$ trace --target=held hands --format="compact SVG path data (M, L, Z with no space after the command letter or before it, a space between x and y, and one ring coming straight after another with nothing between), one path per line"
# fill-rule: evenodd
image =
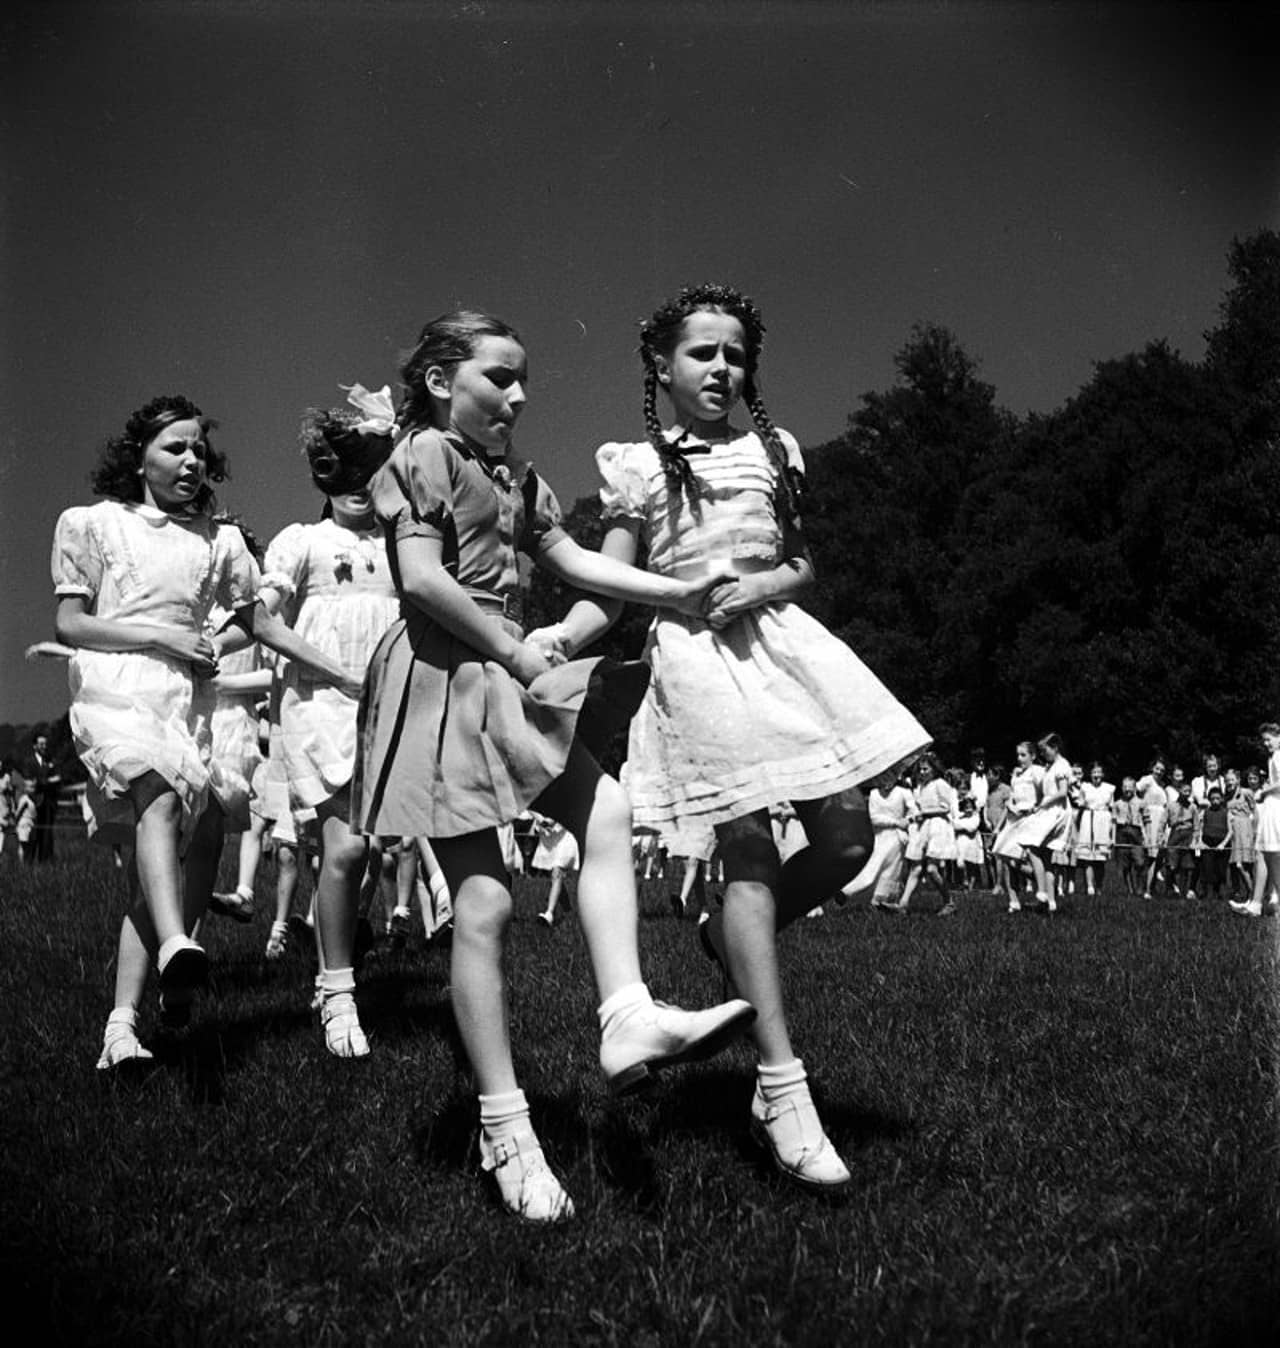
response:
M153 649L177 661L190 664L194 676L200 679L209 679L217 674L218 666L216 653L212 641L203 633L198 634L179 628L160 628L151 644Z
M523 643L517 646L506 664L508 671L521 685L527 687L541 674L552 668L552 661L537 648L529 644L527 640Z
M551 667L566 663L571 657L566 629L561 622L553 625L537 629L525 635L524 643L543 657Z
M700 616L715 630L720 630L745 613L769 601L773 597L769 582L771 578L769 572L758 572L739 576L720 577L712 581L707 589Z

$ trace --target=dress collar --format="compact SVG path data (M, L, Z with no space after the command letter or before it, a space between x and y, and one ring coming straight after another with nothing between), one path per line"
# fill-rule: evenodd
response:
M663 432L670 447L685 453L709 453L717 447L723 446L742 438L747 433L728 425L725 436L709 440L694 433L691 429L673 427Z
M170 513L143 502L121 502L124 508L134 513L153 526L158 527L171 523L189 525L205 517L203 512L197 509L188 509L183 511Z
M441 434L463 457L475 462L490 480L500 488L508 489L515 484L523 482L532 469L532 464L511 453L491 457L485 450L456 431L446 431Z

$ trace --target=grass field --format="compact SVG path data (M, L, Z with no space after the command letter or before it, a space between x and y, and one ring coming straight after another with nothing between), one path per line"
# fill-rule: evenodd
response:
M0 857L3 1259L13 1334L25 1315L35 1342L158 1344L1275 1344L1280 1323L1280 1149L1278 1089L1280 921L1249 921L1201 904L1079 899L1053 920L973 896L950 923L932 920L928 901L904 920L844 909L798 925L782 938L795 1029L830 1130L856 1175L851 1196L834 1203L791 1190L766 1165L746 1133L752 1062L746 1046L669 1078L642 1100L610 1103L597 1070L594 1005L582 942L570 915L551 933L533 920L545 881L519 881L511 965L516 1062L546 1148L577 1202L578 1218L559 1229L530 1229L502 1212L478 1176L474 1099L452 1035L446 951L414 942L401 954L379 950L363 970L361 1003L375 1053L362 1064L329 1059L308 1006L310 967L300 954L271 969L259 959L268 923L210 929L215 981L185 1036L160 1041L143 1021L161 1065L142 1080L107 1081L95 1069L125 883L102 854L68 843L54 866L26 871ZM656 993L693 1005L717 999L721 987L698 951L694 925L671 918L659 884L645 889L641 952Z

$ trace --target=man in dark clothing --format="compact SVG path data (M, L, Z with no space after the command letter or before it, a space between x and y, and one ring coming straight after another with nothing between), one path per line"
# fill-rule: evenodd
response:
M23 764L22 771L35 804L36 816L33 856L36 861L51 860L53 855L53 832L57 809L59 785L62 781L48 752L47 735L38 734L33 743L32 750Z

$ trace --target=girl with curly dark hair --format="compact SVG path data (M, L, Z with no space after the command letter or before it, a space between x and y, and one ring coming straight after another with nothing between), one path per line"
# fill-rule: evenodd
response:
M86 798L92 834L110 844L132 839L140 898L124 921L120 936L114 1009L109 1017L99 1068L150 1058L136 1035L137 1014L152 958L159 964L163 1016L172 1023L185 1023L194 991L207 977L207 957L191 935L209 900L222 838L223 804L230 786L211 757L210 724L220 635L209 628L210 611L218 604L244 632L337 683L351 682L342 666L310 648L257 604L258 572L239 529L213 522L211 482L226 477L226 460L209 445L210 420L185 396L156 398L130 416L124 432L107 443L92 481L108 500L65 511L57 522L52 562L58 639L75 650L69 662L71 730L89 778Z

